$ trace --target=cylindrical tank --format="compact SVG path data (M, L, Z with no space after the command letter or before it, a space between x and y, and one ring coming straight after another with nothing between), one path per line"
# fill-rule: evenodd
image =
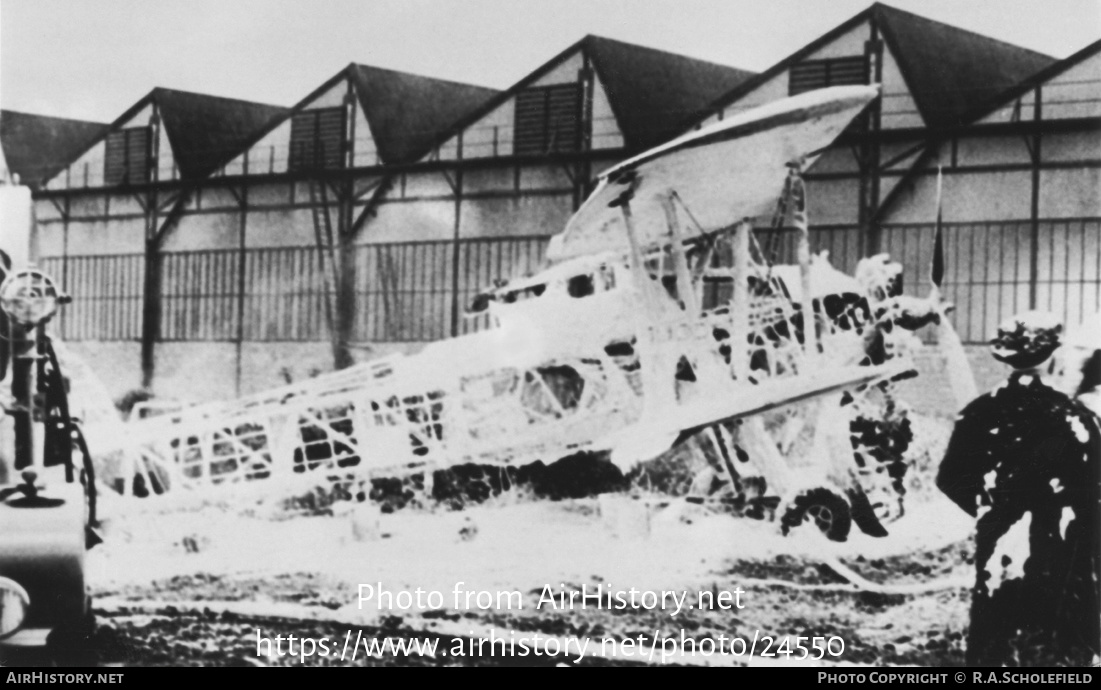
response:
M35 261L37 257L34 238L33 205L30 188L24 186L0 183L0 248L7 256L12 267L24 268Z

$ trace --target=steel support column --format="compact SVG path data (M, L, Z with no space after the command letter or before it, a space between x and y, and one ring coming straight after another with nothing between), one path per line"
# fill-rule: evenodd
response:
M344 369L354 364L350 346L353 336L356 310L355 275L355 256L353 222L352 218L354 199L351 178L340 182L337 197L337 209L336 248L337 264L334 268L336 282L334 300L334 369Z
M460 257L461 222L463 187L463 166L457 166L453 186L455 215L452 246L451 279L452 297L450 334L453 338L459 335L461 314L459 289L460 285L459 277ZM457 139L457 160L462 160L463 152L463 139L461 131Z
M1037 86L1034 92L1033 124L1035 129L1031 139L1030 153L1031 157L1030 241L1029 309L1036 309L1038 305L1038 278L1040 236L1039 211L1039 202L1041 175L1042 117L1042 88Z
M236 312L237 326L235 336L235 394L239 397L242 393L242 379L243 345L245 334L245 309L247 258L248 185L243 185L238 200L239 207L238 246ZM244 174L248 174L248 157L247 152L244 157Z
M353 176L346 172L335 184L337 207L335 262L333 269L335 281L334 289L333 350L335 369L344 369L354 364L350 344L354 336L356 309L356 274L354 242L355 226L353 219L355 198ZM358 103L352 82L349 78L343 104L347 125L342 154L342 167L345 172L355 167L355 138L356 110Z
M156 204L151 204L147 209L147 234L144 250L144 260L145 272L143 288L141 355L142 371L142 387L149 388L153 384L155 369L155 344L160 336L161 294L161 280L162 256L160 250L165 236L175 227L192 192L181 192L164 218L164 222L158 226L160 215Z
M151 124L151 139L146 161L150 184L145 196L144 259L145 272L143 290L141 349L142 386L149 389L153 384L155 369L155 343L159 336L160 306L160 271L161 265L159 251L161 233L158 232L159 216L159 204L157 188L160 130L159 112L154 108Z
M880 251L881 235L876 212L880 205L880 148L881 110L882 98L880 97L873 102L865 116L867 120L866 134L868 134L860 148L860 164L861 175L859 196L858 223L861 229L861 242L864 256L870 256ZM865 50L870 70L869 82L882 85L883 41L875 19L871 21L871 34Z
M63 220L62 239L63 244L62 249L62 268L60 278L62 289L70 294L69 275L69 250L70 230L71 208L71 196L66 196L63 202L61 211ZM58 320L59 331L62 338L67 337L67 322L63 314Z
M595 70L587 53L585 53L583 66L579 73L579 80L581 84L582 94L579 118L581 124L580 151L589 152L593 150L592 132L593 128L593 106L595 83ZM575 178L573 182L573 210L577 211L588 195L590 180L592 176L592 165L591 160L587 159L579 162L575 172Z

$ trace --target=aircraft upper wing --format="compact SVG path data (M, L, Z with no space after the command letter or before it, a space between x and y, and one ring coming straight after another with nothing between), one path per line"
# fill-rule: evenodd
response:
M660 198L674 189L705 233L718 230L742 219L771 213L781 192L788 163L805 156L809 165L814 154L830 144L859 112L879 94L879 86L842 86L813 91L755 108L669 142L626 161L601 174L597 188L548 247L548 259L556 262L582 255L608 251L627 252L628 246L621 210L615 203L634 184L631 206L637 232L644 248L670 241ZM681 223L688 237L701 231L689 223Z

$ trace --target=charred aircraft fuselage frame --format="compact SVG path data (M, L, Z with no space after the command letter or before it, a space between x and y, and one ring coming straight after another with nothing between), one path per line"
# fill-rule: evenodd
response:
M189 407L127 424L126 434L103 432L96 442L104 481L126 495L169 499L219 490L272 492L279 486L408 474L469 463L511 465L553 460L583 452L607 453L623 469L653 457L696 432L710 430L721 438L725 424L745 419L742 445L756 446L775 487L796 486L775 445L761 439L760 414L800 402L836 396L910 371L904 357L872 362L867 357L868 336L874 329L875 307L860 282L831 268L825 257L811 257L801 171L877 93L876 87L840 87L764 107L672 142L604 172L597 189L547 251L553 262L538 275L513 281L484 295L479 306L490 311L491 329L429 344L414 355L383 358L240 399ZM799 266L772 266L756 246L750 219L775 211L778 197L797 234ZM842 452L839 435L827 429L816 440L827 474L849 484L852 451Z

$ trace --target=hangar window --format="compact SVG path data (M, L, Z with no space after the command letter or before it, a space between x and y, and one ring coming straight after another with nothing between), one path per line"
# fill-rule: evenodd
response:
M292 115L288 169L293 170L329 169L343 167L343 148L345 125L345 109L340 107L309 110Z
M789 96L817 89L842 85L860 85L868 83L867 60L862 56L819 60L808 60L791 67L789 79Z
M579 147L581 131L581 86L577 84L564 84L544 87L535 87L522 90L515 97L514 155L537 155L558 151L576 151Z
M104 184L113 185L127 183L143 183L149 180L152 127L143 126L122 129L108 134L105 145Z

